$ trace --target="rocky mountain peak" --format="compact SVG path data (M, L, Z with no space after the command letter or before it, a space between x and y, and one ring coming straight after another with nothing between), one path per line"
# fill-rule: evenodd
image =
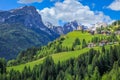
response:
M46 25L49 29L53 29L54 28L53 24L49 22L45 22L44 25L45 23L45 27Z
M79 25L77 21L75 20L67 23L63 26L64 32L65 34L74 30L76 30Z
M10 10L10 12L16 12L20 11L18 12L22 11L28 13L26 12L32 11L33 12L34 11L35 13L36 9L34 6L25 6L23 7L22 7L15 9Z
M1 28L0 31L1 33L0 34L2 35L6 34L7 36L8 37L4 39L4 36L0 36L0 39L5 43L0 43L0 55L1 57L2 55L8 59L7 54L10 56L9 59L14 57L16 56L11 56L8 54L15 54L13 53L17 54L20 51L24 49L22 48L26 49L33 46L39 46L47 44L48 42L53 40L57 38L58 36L59 38L59 34L53 31L44 25L40 14L37 11L35 7L31 6L26 6L19 8L10 10L8 11L4 11L0 12L0 25L1 23L0 28ZM6 50L4 50L5 48L6 47L2 46L1 45L8 45L8 44L11 46L7 47ZM12 50L11 49L12 45L14 50ZM5 55L2 54L6 53L5 54ZM2 29L3 28L5 29ZM11 50L11 53L10 51Z
M41 16L36 10L36 8L32 6L25 6L20 8L19 8L8 11L1 12L0 17L1 21L0 22L11 23L20 23L26 26L26 27L33 28L31 27L40 28L45 28L45 27L42 21ZM2 14L3 13L5 14Z

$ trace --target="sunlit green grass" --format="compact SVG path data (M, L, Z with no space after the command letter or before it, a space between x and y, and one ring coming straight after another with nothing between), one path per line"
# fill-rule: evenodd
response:
M75 51L65 52L58 53L50 55L51 56L53 57L55 63L57 63L59 61L63 61L67 60L71 58L77 57L81 54L85 53L85 52L89 51L89 48L85 48L85 49ZM16 66L8 67L7 69L8 71L12 69L22 71L25 66L28 66L26 67L30 66L32 68L36 65L41 64L45 58L46 57L39 59L25 64L23 64Z
M65 39L62 44L62 46L64 46L71 47L76 38L79 38L82 43L83 38L84 40L85 38L86 42L90 42L91 41L93 37L106 38L108 36L100 34L91 35L91 34L87 32L83 32L83 33L80 31L75 31L68 33L65 37Z

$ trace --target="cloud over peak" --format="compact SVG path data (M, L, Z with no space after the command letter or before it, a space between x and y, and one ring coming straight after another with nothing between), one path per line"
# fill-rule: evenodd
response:
M98 22L107 22L111 21L110 17L103 14L103 12L97 11L96 12L92 11L91 11L89 7L82 4L77 0L65 0L62 2L56 2L54 6L54 7L49 8L45 8L42 10L38 10L38 11L42 16L44 22L48 21L55 25L59 25L59 20L62 20L64 22L69 22L75 20L76 20L80 23L84 24L85 25L94 24Z

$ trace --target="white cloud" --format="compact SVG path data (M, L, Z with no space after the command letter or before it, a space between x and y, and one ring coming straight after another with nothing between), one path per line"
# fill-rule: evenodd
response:
M120 0L114 0L116 1L112 1L114 2L112 3L107 7L113 10L118 11L120 10Z
M39 12L42 16L44 22L48 21L55 25L59 25L59 20L62 20L63 22L67 22L71 21L76 20L80 23L84 24L85 25L94 24L98 22L104 22L102 21L109 22L111 20L109 16L104 15L102 12L98 12L97 10L97 12L91 11L89 7L87 6L82 5L78 0L65 0L62 2L56 2L54 6L55 7L48 8L44 8L44 9L39 11Z
M18 3L24 4L28 4L32 3L39 2L39 3L43 1L41 0L19 0Z

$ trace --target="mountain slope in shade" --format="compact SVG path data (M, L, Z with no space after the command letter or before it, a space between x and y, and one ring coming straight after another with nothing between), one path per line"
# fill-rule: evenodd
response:
M59 34L57 34L45 26L42 21L41 17L33 6L27 6L20 8L11 10L9 11L1 11L0 14L0 55L1 57L5 57L6 59L10 59L15 58L18 53L23 50L29 48L33 46L39 46L47 44L48 42L53 40L57 38L58 36L59 38Z

